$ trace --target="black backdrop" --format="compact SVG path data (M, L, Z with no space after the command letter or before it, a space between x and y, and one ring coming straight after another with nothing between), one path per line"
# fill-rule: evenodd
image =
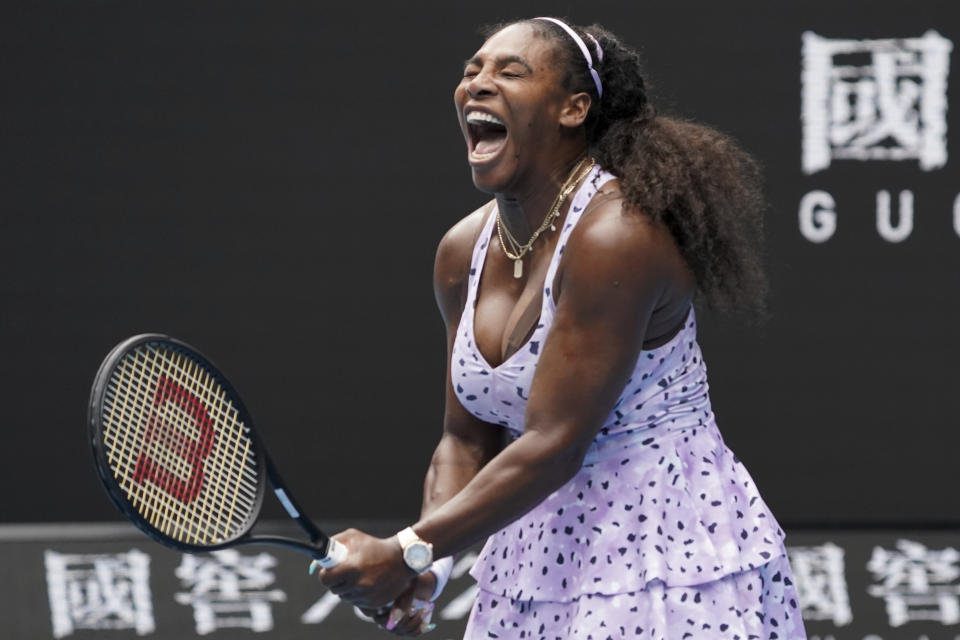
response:
M784 524L960 522L955 490L957 452L960 238L954 228L954 200L960 190L954 161L925 171L916 160L834 160L828 168L808 175L801 169L801 36L807 29L830 39L917 38L931 28L955 44L960 35L957 3L935 1L852 3L818 0L793 3L490 2L479 3L315 3L63 2L4 8L0 26L0 305L0 385L4 406L0 485L19 489L3 496L0 521L104 520L117 517L96 483L86 448L84 417L89 382L106 350L128 334L157 330L179 336L212 356L239 388L299 499L319 518L413 518L418 507L421 478L440 428L444 341L430 286L435 243L454 221L484 200L471 184L451 99L462 61L478 47L477 25L544 13L602 23L643 49L661 111L703 120L734 136L764 163L770 200L769 239L772 320L757 330L705 315L701 334L720 426ZM900 243L887 242L876 229L876 194L910 189L915 197L913 234ZM798 208L804 195L819 189L832 195L837 213L836 233L825 242L810 242L799 229ZM946 114L948 151L956 153L960 120L955 109ZM948 103L958 104L955 72L944 92Z

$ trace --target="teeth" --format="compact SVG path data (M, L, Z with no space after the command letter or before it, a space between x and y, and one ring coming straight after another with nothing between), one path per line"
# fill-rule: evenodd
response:
M479 111L473 111L466 115L466 120L468 124L490 123L505 127L505 124L498 118L485 112Z

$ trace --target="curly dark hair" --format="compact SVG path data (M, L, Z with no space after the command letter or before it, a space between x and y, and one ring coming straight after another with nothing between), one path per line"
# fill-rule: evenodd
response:
M703 124L658 115L649 101L638 52L620 42L616 36L597 24L585 28L567 23L582 38L589 49L602 82L603 94L600 98L579 45L559 26L549 21L533 19L513 22L485 29L486 37L511 24L528 24L536 35L554 43L558 66L564 70L564 88L572 92L588 92L594 99L584 125L591 151L601 165L620 179L626 202L670 228L680 250L695 275L699 294L711 309L722 312L744 312L755 319L765 317L767 285L762 256L763 223L767 205L761 189L761 175L757 163L729 137ZM598 61L594 43L588 35L602 48L602 61Z

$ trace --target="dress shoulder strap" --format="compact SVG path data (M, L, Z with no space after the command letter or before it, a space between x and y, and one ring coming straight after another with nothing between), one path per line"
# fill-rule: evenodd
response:
M465 312L472 309L476 297L480 276L487 252L495 220L494 212L497 201L493 201L486 206L486 217L474 241L472 256L469 274Z
M581 218L592 199L603 185L617 177L597 165L590 172L572 198L569 211L564 222L552 259L547 272L544 290L544 294L550 309L554 311L554 302L551 290L564 249L572 231Z

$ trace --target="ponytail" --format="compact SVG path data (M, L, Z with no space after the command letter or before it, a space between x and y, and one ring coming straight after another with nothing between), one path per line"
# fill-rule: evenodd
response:
M592 151L601 165L619 178L625 199L632 208L667 226L696 278L699 294L709 307L720 312L745 311L761 318L765 313L767 286L761 255L764 216L767 206L761 190L761 176L757 163L730 138L705 125L657 115L647 96L639 54L598 25L582 28L570 25L578 33L595 41L603 49L602 61L595 64L604 90L598 98L589 70L575 43L561 28L542 20L527 21L537 35L556 43L559 64L565 69L564 87L572 92L588 92L595 98L584 125Z
M626 119L614 122L596 145L595 153L600 164L619 177L626 201L634 208L668 227L685 259L695 275L699 291L709 307L720 312L745 311L764 316L767 284L761 256L764 216L766 205L761 189L760 171L755 161L728 137L709 127L696 123L657 116L649 119Z

